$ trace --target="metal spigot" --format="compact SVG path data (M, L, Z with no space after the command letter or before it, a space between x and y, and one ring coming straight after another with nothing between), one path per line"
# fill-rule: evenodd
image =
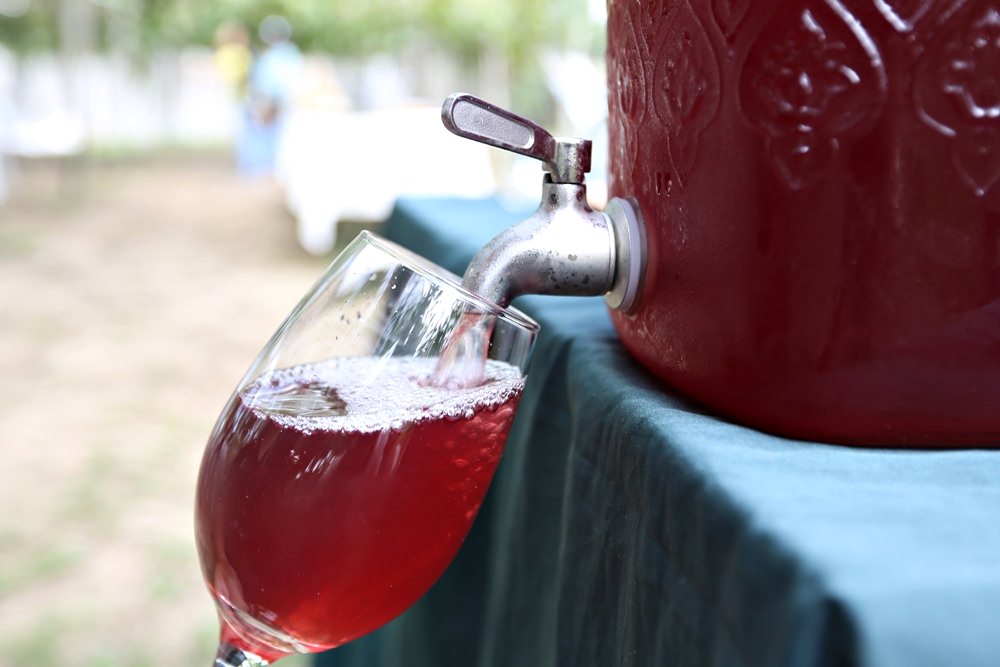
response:
M645 259L644 231L636 207L626 200L617 197L610 201L605 212L593 211L587 203L585 175L590 170L591 142L585 139L555 137L535 123L471 95L459 93L449 96L441 109L444 126L457 135L541 160L546 173L543 178L541 203L533 215L496 236L473 259L462 278L465 287L501 305L522 294L543 294L589 296L604 295L610 307L626 311L636 302Z

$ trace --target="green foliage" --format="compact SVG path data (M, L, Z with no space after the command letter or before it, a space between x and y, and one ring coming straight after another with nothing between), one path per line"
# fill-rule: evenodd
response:
M26 14L15 18L0 15L0 44L16 52L28 52L50 50L57 46L56 39L57 31L54 2L50 1L42 2L35 1L30 5Z
M93 48L114 50L127 54L136 65L143 65L156 50L191 44L212 46L219 25L241 22L257 46L256 28L267 15L284 15L294 27L293 39L304 51L359 58L374 54L406 54L408 49L430 45L473 67L485 50L506 57L512 85L510 102L523 113L545 120L550 107L536 56L544 48L570 46L597 54L603 49L603 29L589 18L584 0L113 0L32 0L29 12L20 18L0 18L0 42L19 53L60 47L59 27L69 28L72 21L60 20L59 14L72 2L92 2L88 20L93 21Z
M507 53L515 64L531 59L541 45L568 45L599 49L599 29L586 18L585 0L364 0L180 0L102 0L98 6L99 33L108 37L100 41L123 44L145 53L160 47L187 44L211 45L216 28L225 21L240 21L252 32L262 19L271 14L285 15L295 28L295 41L305 50L360 57L374 53L398 53L415 42L431 40L463 59L472 59L488 46ZM33 0L26 15L12 19L0 16L0 41L17 52L58 47L58 14L60 3L86 0ZM113 37L122 33L132 33L123 38Z

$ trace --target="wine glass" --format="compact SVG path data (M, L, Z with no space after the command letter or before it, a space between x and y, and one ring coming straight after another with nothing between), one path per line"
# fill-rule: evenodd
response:
M197 484L196 536L204 577L216 604L222 629L215 667L256 667L295 652L316 652L341 645L390 621L424 594L450 563L468 532L493 475L523 387L525 368L538 325L514 309L499 307L464 289L455 276L390 242L364 231L337 259L271 338L229 399L208 441Z

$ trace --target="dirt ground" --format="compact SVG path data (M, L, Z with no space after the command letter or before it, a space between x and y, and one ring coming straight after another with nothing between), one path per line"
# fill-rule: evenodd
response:
M0 207L0 369L0 595L0 667L209 665L214 651L216 624L213 608L201 580L193 538L192 515L194 483L202 449L219 410L260 347L328 262L307 256L295 245L292 224L273 185L239 180L222 157L175 158L22 168L12 200ZM291 659L281 664L302 667L306 660Z

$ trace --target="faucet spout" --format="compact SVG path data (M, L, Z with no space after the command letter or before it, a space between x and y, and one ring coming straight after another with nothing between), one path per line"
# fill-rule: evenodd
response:
M463 276L463 285L468 289L502 306L507 306L515 297L525 294L592 296L604 295L612 290L616 269L616 249L615 234L609 216L591 209L586 201L586 185L574 183L553 183L551 176L545 175L542 202L533 215L496 236L474 258Z
M645 262L644 227L635 202L615 197L609 203L605 213L593 211L587 203L585 177L591 166L591 142L587 139L555 137L534 122L468 94L456 93L445 100L442 110L442 122L453 134L541 160L547 172L544 178L541 204L533 215L492 239L475 257L464 274L463 285L468 289L502 306L506 306L516 297L523 294L590 296L603 295L611 308L629 312L638 299Z

